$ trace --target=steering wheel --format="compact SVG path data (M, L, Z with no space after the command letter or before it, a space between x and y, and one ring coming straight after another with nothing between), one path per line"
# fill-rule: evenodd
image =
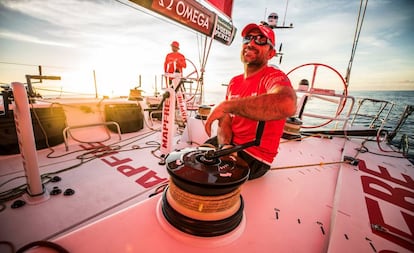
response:
M200 78L199 73L196 66L195 65L192 61L186 58L187 68L183 70L183 75L184 83L182 86L183 91L185 94L185 100L187 104L194 103L195 101L196 96L201 94L202 90L202 81ZM193 86L194 81L196 84L195 89Z
M332 90L321 88L314 87L319 68L323 68L328 70L328 73L333 71L334 76L340 79L340 84L344 85L343 86L342 96L346 99L338 98L342 100L338 104L334 118L338 117L342 112L345 107L346 101L347 101L346 97L348 94L348 87L345 80L342 76L337 70L332 67L325 64L319 63L309 63L301 65L294 68L287 73L288 77L291 78L288 76L293 74L291 73L302 71L306 72L305 68L311 68L312 73L310 85L308 93L309 93L309 99L313 94L318 95L325 95L327 96L336 94L332 94ZM310 125L300 126L303 128L318 128L326 125L332 122L335 119L329 119L317 125ZM305 78L303 75L301 78Z

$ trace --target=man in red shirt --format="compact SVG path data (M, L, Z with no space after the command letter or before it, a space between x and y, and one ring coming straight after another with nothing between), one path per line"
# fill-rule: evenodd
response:
M183 72L183 68L186 68L186 63L185 56L177 51L179 51L179 43L176 41L172 41L171 46L172 52L168 53L166 56L164 63L164 71L166 74L181 73L181 76ZM168 78L169 82L170 85L173 78Z
M260 146L253 146L238 152L238 156L248 163L250 170L249 180L260 177L268 171L276 155L286 119L296 113L296 95L288 78L281 70L268 65L268 61L275 56L275 36L273 30L265 25L249 24L242 31L243 43L241 53L241 60L244 65L244 73L232 78L227 89L226 100L217 105L210 114L205 125L206 132L210 137L212 121L218 120L217 140L219 145L240 145L255 140L258 121L265 121L263 134L261 140Z

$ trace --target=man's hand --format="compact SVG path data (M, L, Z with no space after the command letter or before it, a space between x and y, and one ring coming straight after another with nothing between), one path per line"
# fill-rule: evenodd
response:
M224 124L222 123L230 120L230 116L229 113L226 112L225 109L227 106L228 101L225 101L221 103L214 108L208 117L205 124L205 130L208 136L211 137L211 129L212 123L216 120L218 120L218 126L220 127Z

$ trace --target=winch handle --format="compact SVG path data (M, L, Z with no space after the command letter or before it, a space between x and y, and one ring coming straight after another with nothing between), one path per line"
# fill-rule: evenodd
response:
M264 129L265 121L259 121L257 128L257 130L255 140L252 141L244 144L234 146L234 147L226 149L216 150L218 151L211 150L206 152L205 157L205 158L209 159L213 159L233 153L247 148L253 146L259 146L260 144Z

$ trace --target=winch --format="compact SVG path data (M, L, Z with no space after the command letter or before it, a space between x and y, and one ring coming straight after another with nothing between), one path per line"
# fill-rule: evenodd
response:
M233 155L226 155L219 158L209 158L205 155L214 150L209 148L199 148L195 149L185 149L181 151L170 153L166 159L168 172L171 178L168 188L164 191L162 199L162 212L167 221L176 228L186 233L198 236L207 237L217 236L225 234L231 231L237 227L241 221L243 216L243 201L240 191L240 186L248 179L249 169L246 163L242 160Z
M264 122L259 122L258 128L256 136L256 140L227 149L215 150L214 148L206 147L189 148L169 153L166 159L167 170L170 176L170 181L168 186L164 192L161 200L161 208L163 217L173 226L177 229L188 234L201 237L213 237L226 234L236 229L242 221L244 204L243 199L240 193L240 186L249 178L249 168L246 162L237 156L235 153L250 146L259 145L264 126Z

